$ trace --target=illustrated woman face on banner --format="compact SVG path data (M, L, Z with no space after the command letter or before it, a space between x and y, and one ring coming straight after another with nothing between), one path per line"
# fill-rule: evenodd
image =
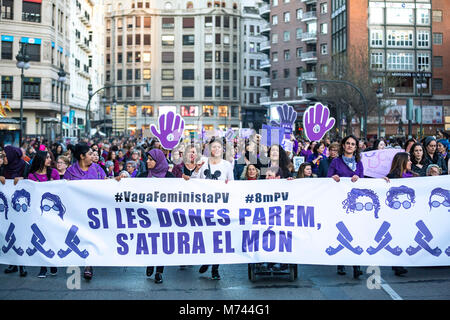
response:
M47 214L56 214L63 220L64 215L66 211L66 209L61 200L59 196L53 194L46 192L48 193L44 193L41 199L41 203L40 207L41 211L42 214L46 213Z
M347 213L351 212L353 213L361 211L374 211L375 218L378 218L378 213L380 209L380 204L379 199L377 195L374 191L367 189L361 189L353 188L347 195L347 199L343 201L343 207Z
M435 209L436 209L443 206L443 207L447 208L450 213L450 190L448 190L441 188L437 188L432 190L429 200L429 204L430 210Z
M386 204L391 208L396 210L401 209L402 206L405 209L410 209L415 202L415 191L407 186L402 186L398 187L391 187L387 193Z
M25 190L26 189L20 189L22 190L18 190L13 194L12 201L13 209L18 212L22 211L26 212L30 206L30 193Z

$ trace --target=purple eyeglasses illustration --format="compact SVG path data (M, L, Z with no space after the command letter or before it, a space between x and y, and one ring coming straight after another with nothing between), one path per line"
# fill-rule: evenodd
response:
M162 147L167 150L171 150L178 145L183 134L184 130L185 123L183 119L180 115L176 114L172 111L169 111L168 113L160 115L159 120L159 131L153 123L150 127L152 134L158 138L160 142Z
M406 186L403 185L399 187L394 187L390 188L386 195L387 196L386 200L386 204L391 208L397 210L401 208L403 206L404 209L409 209L411 208L413 203L415 203L415 191L412 189ZM397 199L402 195L406 195L409 199L402 202L401 202Z
M328 131L332 129L335 124L335 119L330 116L330 112L328 107L324 106L320 103L318 103L313 106L309 107L305 112L303 116L303 124L305 133L307 138L311 141L320 141L325 135Z
M342 202L344 210L346 208L346 213L358 211L364 211L362 210L370 211L374 210L376 220L378 217L378 213L380 209L380 204L378 195L374 191L367 189L363 189L353 188L347 195L347 199ZM357 199L364 196L369 197L373 202L368 202L364 204L361 202L357 202Z
M8 203L5 195L1 192L0 193L0 198L1 202L0 203L0 213L5 213L5 220L8 220Z

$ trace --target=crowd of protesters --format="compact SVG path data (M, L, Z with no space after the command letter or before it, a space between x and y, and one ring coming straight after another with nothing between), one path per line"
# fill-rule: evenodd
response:
M392 163L391 170L385 179L408 178L422 176L448 175L450 163L449 149L450 145L448 134L439 130L435 136L428 136L421 139L380 139L369 141L363 141L352 135L338 141L325 140L311 142L292 136L293 148L291 152L286 152L281 145L263 146L259 135L254 135L248 139L228 141L224 138L212 138L201 143L183 142L174 150L164 150L158 140L153 138L101 138L85 139L74 145L27 138L19 148L7 145L0 148L0 181L3 185L6 179L14 179L16 184L20 179L28 179L38 182L64 179L68 180L140 178L172 178L195 179L234 180L321 178L329 177L339 182L341 177L348 177L354 182L365 176L360 152L390 148L402 149L406 151L397 153ZM8 274L18 272L23 277L28 274L24 266L10 266L3 271ZM296 171L292 161L294 156L303 156L305 161ZM155 283L162 283L163 266L156 266ZM220 280L219 265L212 265L212 279ZM93 279L93 267L85 267L84 274L85 279ZM392 267L396 275L402 275L408 271L402 267ZM358 278L362 273L359 266L353 266L353 278ZM41 267L38 277L45 278L48 271L46 267ZM146 268L146 276L151 277L155 269L152 265ZM346 272L344 266L338 266L337 273L343 276ZM198 272L203 273L209 269L209 265L203 265ZM55 275L58 268L52 267L49 274Z

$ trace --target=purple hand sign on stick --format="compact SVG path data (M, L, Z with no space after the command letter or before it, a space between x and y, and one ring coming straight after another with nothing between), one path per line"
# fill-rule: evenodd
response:
M328 131L332 129L335 123L335 119L330 117L330 112L328 107L324 106L320 103L318 103L313 106L309 107L305 112L303 116L303 124L305 131L306 137L311 141L320 141L325 135Z
M280 117L280 121L279 123L275 121L271 121L271 125L276 127L280 127L284 128L285 138L289 138L293 131L293 126L297 118L297 113L292 106L286 105L288 104L283 104L282 106L278 106L277 109L278 112Z
M159 130L153 125L151 125L151 130L152 134L158 138L160 142L162 147L167 150L171 150L178 145L183 134L184 128L184 122L183 118L179 115L171 111L167 113L159 116Z

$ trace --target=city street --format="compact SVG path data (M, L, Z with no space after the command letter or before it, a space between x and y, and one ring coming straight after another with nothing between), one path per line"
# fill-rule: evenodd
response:
M66 268L60 268L56 277L49 276L45 279L37 278L39 267L28 267L28 277L21 279L17 273L9 275L0 272L0 299L30 299L95 300L100 299L133 300L290 300L450 300L450 267L408 268L409 272L404 277L396 277L390 267L381 267L382 285L380 289L368 289L368 279L371 275L366 273L366 267L361 267L364 273L359 280L352 279L352 268L347 266L347 275L342 276L336 275L336 266L300 265L298 279L293 282L289 281L288 276L260 277L253 283L248 280L247 265L222 265L220 269L222 280L216 281L210 279L210 271L204 274L198 274L198 266L189 266L184 269L177 267L165 267L163 284L154 284L154 276L148 279L145 275L145 268L103 267L94 268L94 278L89 282L81 280L80 289L69 290L66 283L70 275L66 273Z

